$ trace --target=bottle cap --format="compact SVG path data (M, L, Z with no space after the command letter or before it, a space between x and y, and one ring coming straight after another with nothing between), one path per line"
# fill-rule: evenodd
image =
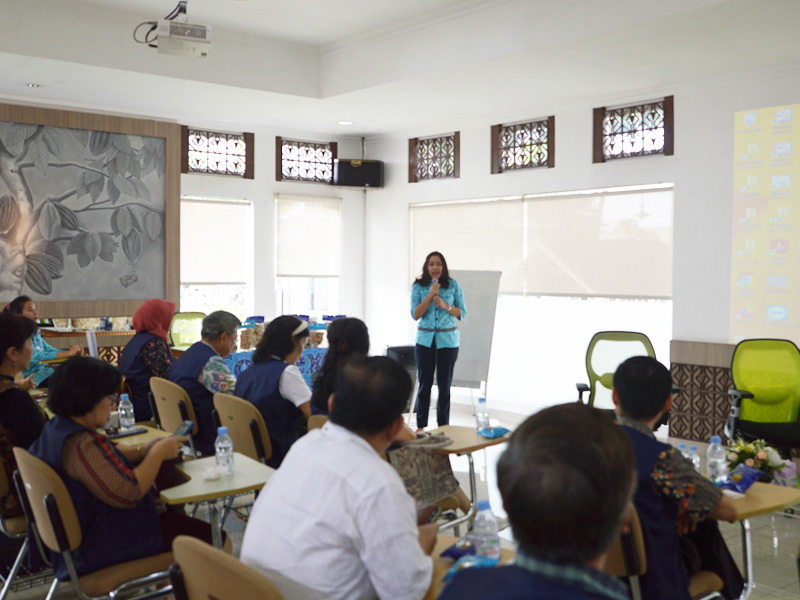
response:
M126 393L124 393L120 395L120 401L128 400L129 399L129 395Z
M217 430L218 435L227 435L228 433L228 428L225 426L219 426Z
M484 510L489 510L490 508L490 504L489 500L480 500L477 505L479 511Z
M686 448L686 444L684 443L679 443L678 446L679 449L684 449Z
M692 452L696 452L697 450L697 449L696 445L691 445L690 447L690 451Z
M720 444L721 442L721 437L716 435L715 435L711 437L711 443L714 444Z

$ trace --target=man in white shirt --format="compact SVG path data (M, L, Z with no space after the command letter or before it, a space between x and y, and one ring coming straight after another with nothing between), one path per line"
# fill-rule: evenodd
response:
M432 579L432 562L429 556L435 542L436 525L417 526L416 506L394 469L381 456L403 426L402 413L411 392L411 380L403 367L387 357L352 359L343 369L329 404L329 421L322 429L314 430L296 442L256 502L246 529L241 554L242 561L270 576L288 599L299 598L408 600L423 599Z

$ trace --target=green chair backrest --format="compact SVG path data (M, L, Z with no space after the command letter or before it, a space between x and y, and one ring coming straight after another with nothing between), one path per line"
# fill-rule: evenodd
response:
M794 343L788 340L770 339L754 339L741 341L736 347L732 358L731 369L732 378L736 389L753 393L754 399L742 399L741 420L769 423L797 422L800 405L800 351Z
M629 357L646 355L655 358L655 352L649 339L645 334L637 332L615 331L605 331L596 333L591 340L586 352L586 367L589 378L590 394L587 404L600 408L614 408L611 391L613 387L613 376L618 366Z
M201 337L202 321L206 315L201 312L179 312L174 315L170 328L170 334L174 349L185 350L196 342L200 341Z

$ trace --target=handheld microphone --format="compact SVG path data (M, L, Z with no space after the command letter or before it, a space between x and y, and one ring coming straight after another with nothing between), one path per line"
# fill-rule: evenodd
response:
M431 280L432 285L437 285L439 282L438 278L434 277Z

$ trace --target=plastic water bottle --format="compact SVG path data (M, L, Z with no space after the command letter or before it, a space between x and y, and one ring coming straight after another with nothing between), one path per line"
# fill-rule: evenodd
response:
M128 431L135 428L135 421L134 408L128 394L122 394L120 397L120 401L118 409L119 423L121 431Z
M701 458L697 449L696 445L691 445L689 451L689 458L692 462L696 471L701 473Z
M501 554L498 532L499 528L498 523L491 511L489 500L482 500L478 502L478 512L474 520L472 534L477 555L484 556L499 561Z
M479 397L478 404L476 412L476 418L477 430L486 429L490 428L489 416L489 412L486 401L485 397Z
M216 465L221 475L230 475L234 473L233 443L231 438L228 434L228 427L219 427L217 431L218 435L215 441L215 449Z
M727 476L728 472L726 454L725 450L722 446L720 436L711 436L711 442L706 453L708 474L709 478L716 483L721 483Z
M685 458L690 459L691 459L685 443L678 443L678 448L680 452Z

